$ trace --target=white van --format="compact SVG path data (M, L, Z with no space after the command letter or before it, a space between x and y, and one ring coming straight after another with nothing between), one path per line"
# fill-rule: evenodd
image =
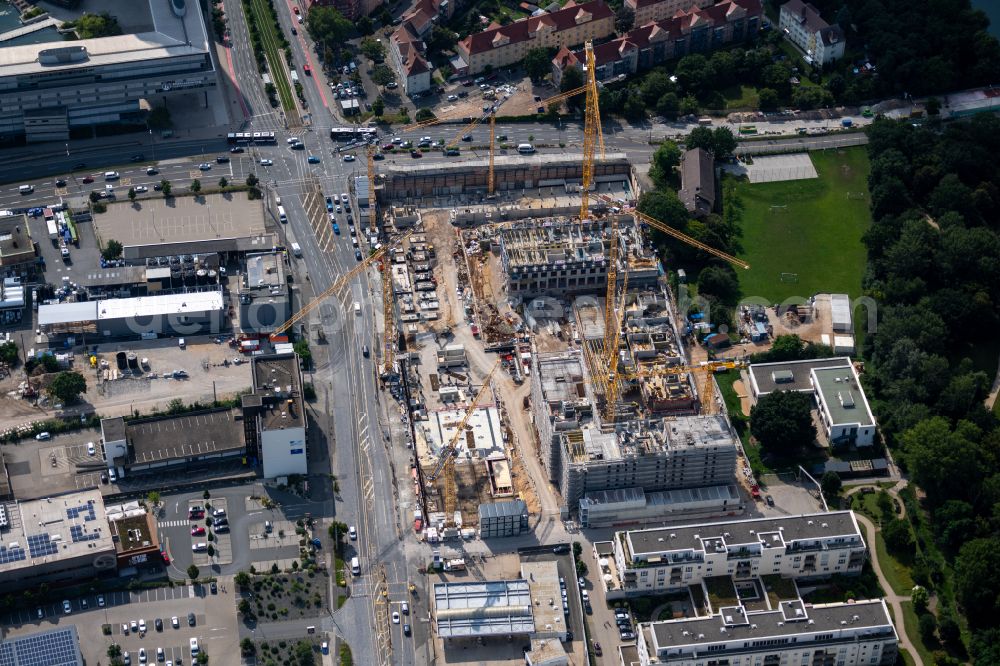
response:
M279 221L283 223L287 223L287 217L284 207L278 204L277 208Z
M104 179L107 181L111 181L118 180L120 176L119 177L119 172L115 171L109 171L104 173Z
M291 248L292 252L295 257L302 257L302 251L301 246L296 242L291 243Z
M353 575L360 575L360 563L359 558L355 556L351 561L351 571Z
M362 312L361 307L359 302L354 302L353 308L355 315L361 315Z
M518 152L522 154L531 154L535 152L535 149L532 144L528 143L518 144Z
M22 195L32 194L35 188L31 185L26 184L19 187L19 193Z

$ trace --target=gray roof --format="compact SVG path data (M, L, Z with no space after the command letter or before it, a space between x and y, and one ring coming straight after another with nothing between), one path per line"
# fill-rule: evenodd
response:
M131 421L127 425L128 441L132 448L131 464L142 464L181 458L198 457L244 448L243 424L235 419L236 410L220 409L183 415Z
M38 312L38 325L42 326L83 322L96 322L98 301L84 301L82 302L69 302L53 304L40 304Z
M855 632L868 634L883 633L888 637L897 637L891 619L883 600L875 600L817 605L800 605L794 601L787 611L784 605L778 610L746 614L746 624L739 613L727 616L720 614L705 618L689 618L651 623L640 627L652 640L651 652L672 651L690 652L690 648L697 648L702 655L706 647L715 644L723 645L740 641L753 641L790 636L799 636L797 642L788 646L800 650L806 649L810 641L822 645L856 641ZM725 654L743 650L741 643L739 648L718 651L711 654ZM818 640L816 635L825 633L828 637L832 631L832 638ZM801 610L803 615L796 615L795 609Z
M463 637L520 635L534 633L535 629L528 581L520 579L505 581L461 582L440 583L434 584L434 613L439 635L443 637Z
M4 666L83 666L84 662L80 649L76 625L69 624L63 627L6 638L0 645L0 663Z
M850 365L850 359L846 357L831 358L784 362L753 364L748 368L755 395L764 395L776 391L814 391L809 374L813 368L845 367ZM780 376L789 371L792 375L792 382L775 382L775 375Z
M818 9L811 4L798 0L790 0L781 7L781 11L786 11L798 17L799 22L804 22L808 32L820 33L825 46L844 40L844 34L839 25L830 25L822 18Z
M861 532L852 511L834 511L825 513L783 516L709 523L687 524L626 532L632 554L654 556L663 552L689 549L704 550L704 540L713 539L721 540L728 547L746 544L758 544L764 538L774 539L778 537L786 544L797 541L805 541L843 536L856 536L861 539Z
M105 442L112 442L124 440L126 437L126 427L123 417L114 417L101 420L102 437Z
M689 211L700 214L710 213L714 208L716 196L714 161L712 154L701 148L695 148L685 152L681 161L681 188L678 194L680 199Z
M491 503L489 504L480 504L478 512L480 521L491 518L509 517L510 516L519 517L527 514L527 509L526 504L523 500L517 499L515 500Z
M844 369L836 368L821 368L813 370L813 375L816 379L817 389L823 404L830 415L831 425L850 424L856 423L862 426L872 426L875 422L868 405L863 389L859 384L852 366Z

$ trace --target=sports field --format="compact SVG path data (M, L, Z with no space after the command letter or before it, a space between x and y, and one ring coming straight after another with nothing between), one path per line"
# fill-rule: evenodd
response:
M736 183L736 191L743 203L743 257L752 267L748 270L738 270L743 297L761 297L774 304L795 296L806 298L816 293L847 293L853 298L860 295L866 255L861 239L871 222L866 180L869 172L868 158L864 146L838 150L816 151L809 153L820 177L815 179L751 184L745 181Z

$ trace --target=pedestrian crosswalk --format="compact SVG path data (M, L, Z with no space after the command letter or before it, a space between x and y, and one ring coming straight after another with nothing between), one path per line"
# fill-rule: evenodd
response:
M190 522L186 520L172 520L168 521L159 521L158 526L162 528L167 527L175 527L186 526L190 524Z

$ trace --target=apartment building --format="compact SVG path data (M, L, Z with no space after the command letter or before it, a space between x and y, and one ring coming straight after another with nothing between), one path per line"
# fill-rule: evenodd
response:
M404 23L392 33L389 40L390 44L389 52L393 68L402 83L404 92L410 96L422 93L430 89L432 68L423 55L424 43L414 32L409 23Z
M589 40L599 40L614 34L614 11L602 0L596 0L581 4L569 0L562 9L519 20L505 26L492 25L487 30L467 36L457 44L456 71L462 75L478 74L488 68L495 69L520 62L530 50L537 48L557 48L583 44Z
M782 602L779 609L755 612L749 611L741 605L722 609L708 617L687 618L640 624L633 662L630 647L628 661L642 666L771 666L798 664L818 666L890 666L897 662L898 638L885 602L881 599L817 605L805 604L799 600Z
M210 45L202 15L195 3L151 1L134 6L135 13L147 12L149 32L80 40L57 46L48 43L4 47L0 59L0 137L24 136L28 142L67 141L72 128L122 122L143 122L142 102L155 105L170 97L216 86L216 75L210 54Z
M789 40L803 52L807 61L820 67L833 62L843 57L845 48L845 37L841 28L836 25L831 26L822 18L818 10L812 5L801 0L790 0L780 8L779 28Z
M725 0L713 6L710 2L706 8L690 7L687 11L681 10L653 22L635 22L639 26L623 36L595 46L594 51L597 79L604 81L650 68L660 63L692 53L702 53L754 38L759 30L763 12L760 0ZM558 86L567 67L583 68L584 50L572 51L563 46L553 60L553 76Z
M663 528L617 532L613 541L618 587L627 595L657 594L682 589L714 576L731 576L738 580L768 575L797 579L822 578L837 574L860 574L867 556L867 548L853 511L834 512L672 526Z
M715 0L624 0L624 6L632 10L635 15L635 20L633 25L638 26L671 18L679 12L689 11L694 8L701 9L712 6Z

